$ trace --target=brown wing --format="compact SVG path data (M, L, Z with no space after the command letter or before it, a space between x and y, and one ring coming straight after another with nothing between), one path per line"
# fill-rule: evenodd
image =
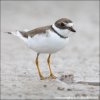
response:
M22 37L28 38L28 36L32 37L36 35L37 34L45 34L46 32L46 30L51 29L51 25L43 27L41 27L31 30L27 32L21 31L19 32L24 36Z

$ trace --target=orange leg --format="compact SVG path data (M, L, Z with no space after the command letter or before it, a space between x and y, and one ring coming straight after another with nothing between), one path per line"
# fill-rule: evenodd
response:
M38 71L39 75L41 80L44 80L45 79L41 73L39 66L38 60L39 54L38 52L36 59L36 61L35 61Z
M49 54L47 61L50 73L50 74L48 78L56 79L56 76L53 75L50 65L50 59L51 55Z

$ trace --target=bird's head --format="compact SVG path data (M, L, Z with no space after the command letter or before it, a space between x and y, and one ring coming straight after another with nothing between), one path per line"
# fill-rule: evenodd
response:
M73 27L74 23L70 20L66 18L62 18L58 20L53 24L53 28L60 34L64 36L68 36L72 33L69 32L76 32L76 31Z

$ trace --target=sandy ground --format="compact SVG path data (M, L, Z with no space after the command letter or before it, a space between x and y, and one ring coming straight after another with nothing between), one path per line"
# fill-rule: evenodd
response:
M18 100L25 99L69 99L80 98L78 99L86 98L90 100L91 99L98 99L99 93L99 13L99 2L97 1L74 1L70 2L70 1L62 1L57 2L53 1L47 1L49 2L43 1L2 1L1 4L1 99L20 99ZM29 29L33 29L33 28L45 25L51 24L58 19L63 17L67 17L73 20L75 24L75 27L77 31L77 33L71 37L69 42L64 49L55 54L52 55L52 59L51 66L53 71L58 78L54 80L40 80L38 76L37 70L34 62L36 55L36 53L27 47L23 41L16 37L5 33L3 32L10 31ZM41 54L39 59L40 61L40 67L44 76L48 76L50 74L49 73L46 61L48 55L45 55Z

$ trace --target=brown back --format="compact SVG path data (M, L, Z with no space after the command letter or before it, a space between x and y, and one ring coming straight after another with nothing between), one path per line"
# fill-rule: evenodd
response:
M46 33L46 30L51 29L51 25L47 26L41 27L28 31L29 32L20 31L20 33L24 36L22 37L28 38L28 36L32 37L36 35L37 34L42 34Z

